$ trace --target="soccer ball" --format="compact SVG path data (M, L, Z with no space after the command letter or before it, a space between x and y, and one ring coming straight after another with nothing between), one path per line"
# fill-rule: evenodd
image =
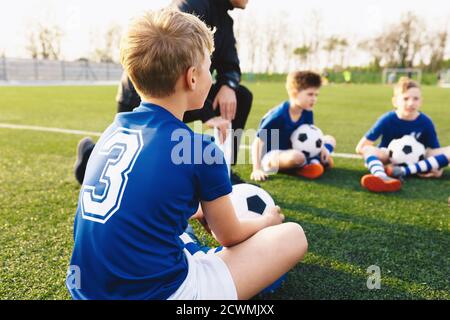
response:
M241 183L243 184L237 184L233 186L233 190L230 196L231 200L237 216L240 219L253 219L262 215L266 214L270 208L275 206L274 201L270 195L263 189L251 184Z
M313 158L319 155L322 149L324 143L323 140L323 134L321 130L316 126L307 124L303 124L294 131L291 136L291 140L293 149L300 151L304 154L306 158Z
M271 196L263 189L251 184L241 183L243 184L237 184L233 186L233 190L230 197L238 219L253 219L265 214L269 211L271 207L275 206L275 203ZM272 294L278 290L286 280L286 273L259 293L263 295Z
M395 165L409 165L425 159L425 149L424 145L419 142L411 135L406 135L399 139L392 140L388 146L389 156L391 163Z

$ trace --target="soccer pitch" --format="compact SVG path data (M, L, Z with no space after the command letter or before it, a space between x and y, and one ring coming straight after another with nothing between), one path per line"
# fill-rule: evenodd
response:
M282 288L267 298L274 299L450 299L449 271L450 267L450 210L446 201L450 195L450 170L446 169L442 179L427 179L409 178L400 192L393 194L374 194L360 188L360 177L366 173L362 160L335 158L335 168L316 181L310 181L286 175L276 175L261 184L274 198L289 221L301 223L309 242L309 250L304 260L290 272ZM69 299L64 283L73 243L73 221L77 203L79 188L72 174L76 145L82 135L4 128L0 127L0 299ZM0 124L27 125L99 132L104 130L114 117L116 87L0 87ZM367 85L337 85L322 88L315 112L315 123L325 133L337 137L337 153L354 153L355 144L380 115L391 109L391 88L387 86ZM441 145L450 145L450 90L433 87L423 87L424 103L422 111L434 119ZM246 128L256 128L262 116L271 108L286 99L284 83L246 83L254 95L254 104ZM381 271L381 289L368 290L367 283L369 266L378 266ZM244 179L249 181L251 165L238 165L234 170ZM212 245L212 239L202 231L201 235ZM197 223L195 229L201 231Z

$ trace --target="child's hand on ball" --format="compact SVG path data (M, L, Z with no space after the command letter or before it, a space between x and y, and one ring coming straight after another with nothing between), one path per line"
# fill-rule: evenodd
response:
M268 177L268 175L262 170L253 170L250 177L252 180L259 181L263 181L267 179Z
M271 207L269 211L265 216L268 221L268 226L272 226L280 224L284 221L285 217L281 212L281 210L279 206L273 206L275 207Z
M330 152L324 147L321 152L320 156L320 160L322 164L328 164L330 156Z
M434 170L427 173L418 173L418 176L422 178L440 178L442 176L443 172L442 168L441 170Z

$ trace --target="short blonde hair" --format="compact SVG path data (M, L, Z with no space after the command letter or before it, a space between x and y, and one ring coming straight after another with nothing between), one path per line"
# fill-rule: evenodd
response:
M149 11L134 19L130 24L127 32L122 39L121 46L121 63L131 80L140 95L155 97L159 98L169 96L175 92L175 85L180 76L191 67L200 65L205 57L206 50L211 54L214 49L213 32L196 16L173 9L163 9L156 11Z
M398 82L394 87L394 97L398 96L398 95L406 93L409 89L413 88L417 88L420 89L420 85L415 81L414 81L407 77L401 77Z
M322 84L321 77L320 75L314 72L308 71L293 71L288 74L286 82L286 88L289 93L293 90L298 91L304 90L310 88L320 88Z

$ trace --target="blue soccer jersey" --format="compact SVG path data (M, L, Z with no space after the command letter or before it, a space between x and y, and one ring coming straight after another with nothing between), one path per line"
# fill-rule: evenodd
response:
M415 120L403 120L398 117L395 111L390 111L381 116L373 126L366 134L365 136L368 140L375 141L381 136L381 140L379 147L386 148L392 140L401 138L405 135L412 135L427 148L435 149L440 147L435 128L431 119L421 112Z
M286 101L269 111L262 119L257 133L257 137L261 138L265 145L264 148L265 153L274 150L285 150L292 149L292 144L290 138L293 132L300 126L304 124L313 124L313 111L303 110L300 118L295 122L292 121L289 112L290 102Z
M230 193L232 189L223 155L211 137L196 134L164 108L147 103L143 103L132 112L118 114L113 123L102 135L90 156L83 185L80 192L74 227L74 247L66 283L73 299L166 299L177 290L187 276L188 264L183 252L184 245L179 237L187 227L189 218L197 211L200 200L210 201Z

